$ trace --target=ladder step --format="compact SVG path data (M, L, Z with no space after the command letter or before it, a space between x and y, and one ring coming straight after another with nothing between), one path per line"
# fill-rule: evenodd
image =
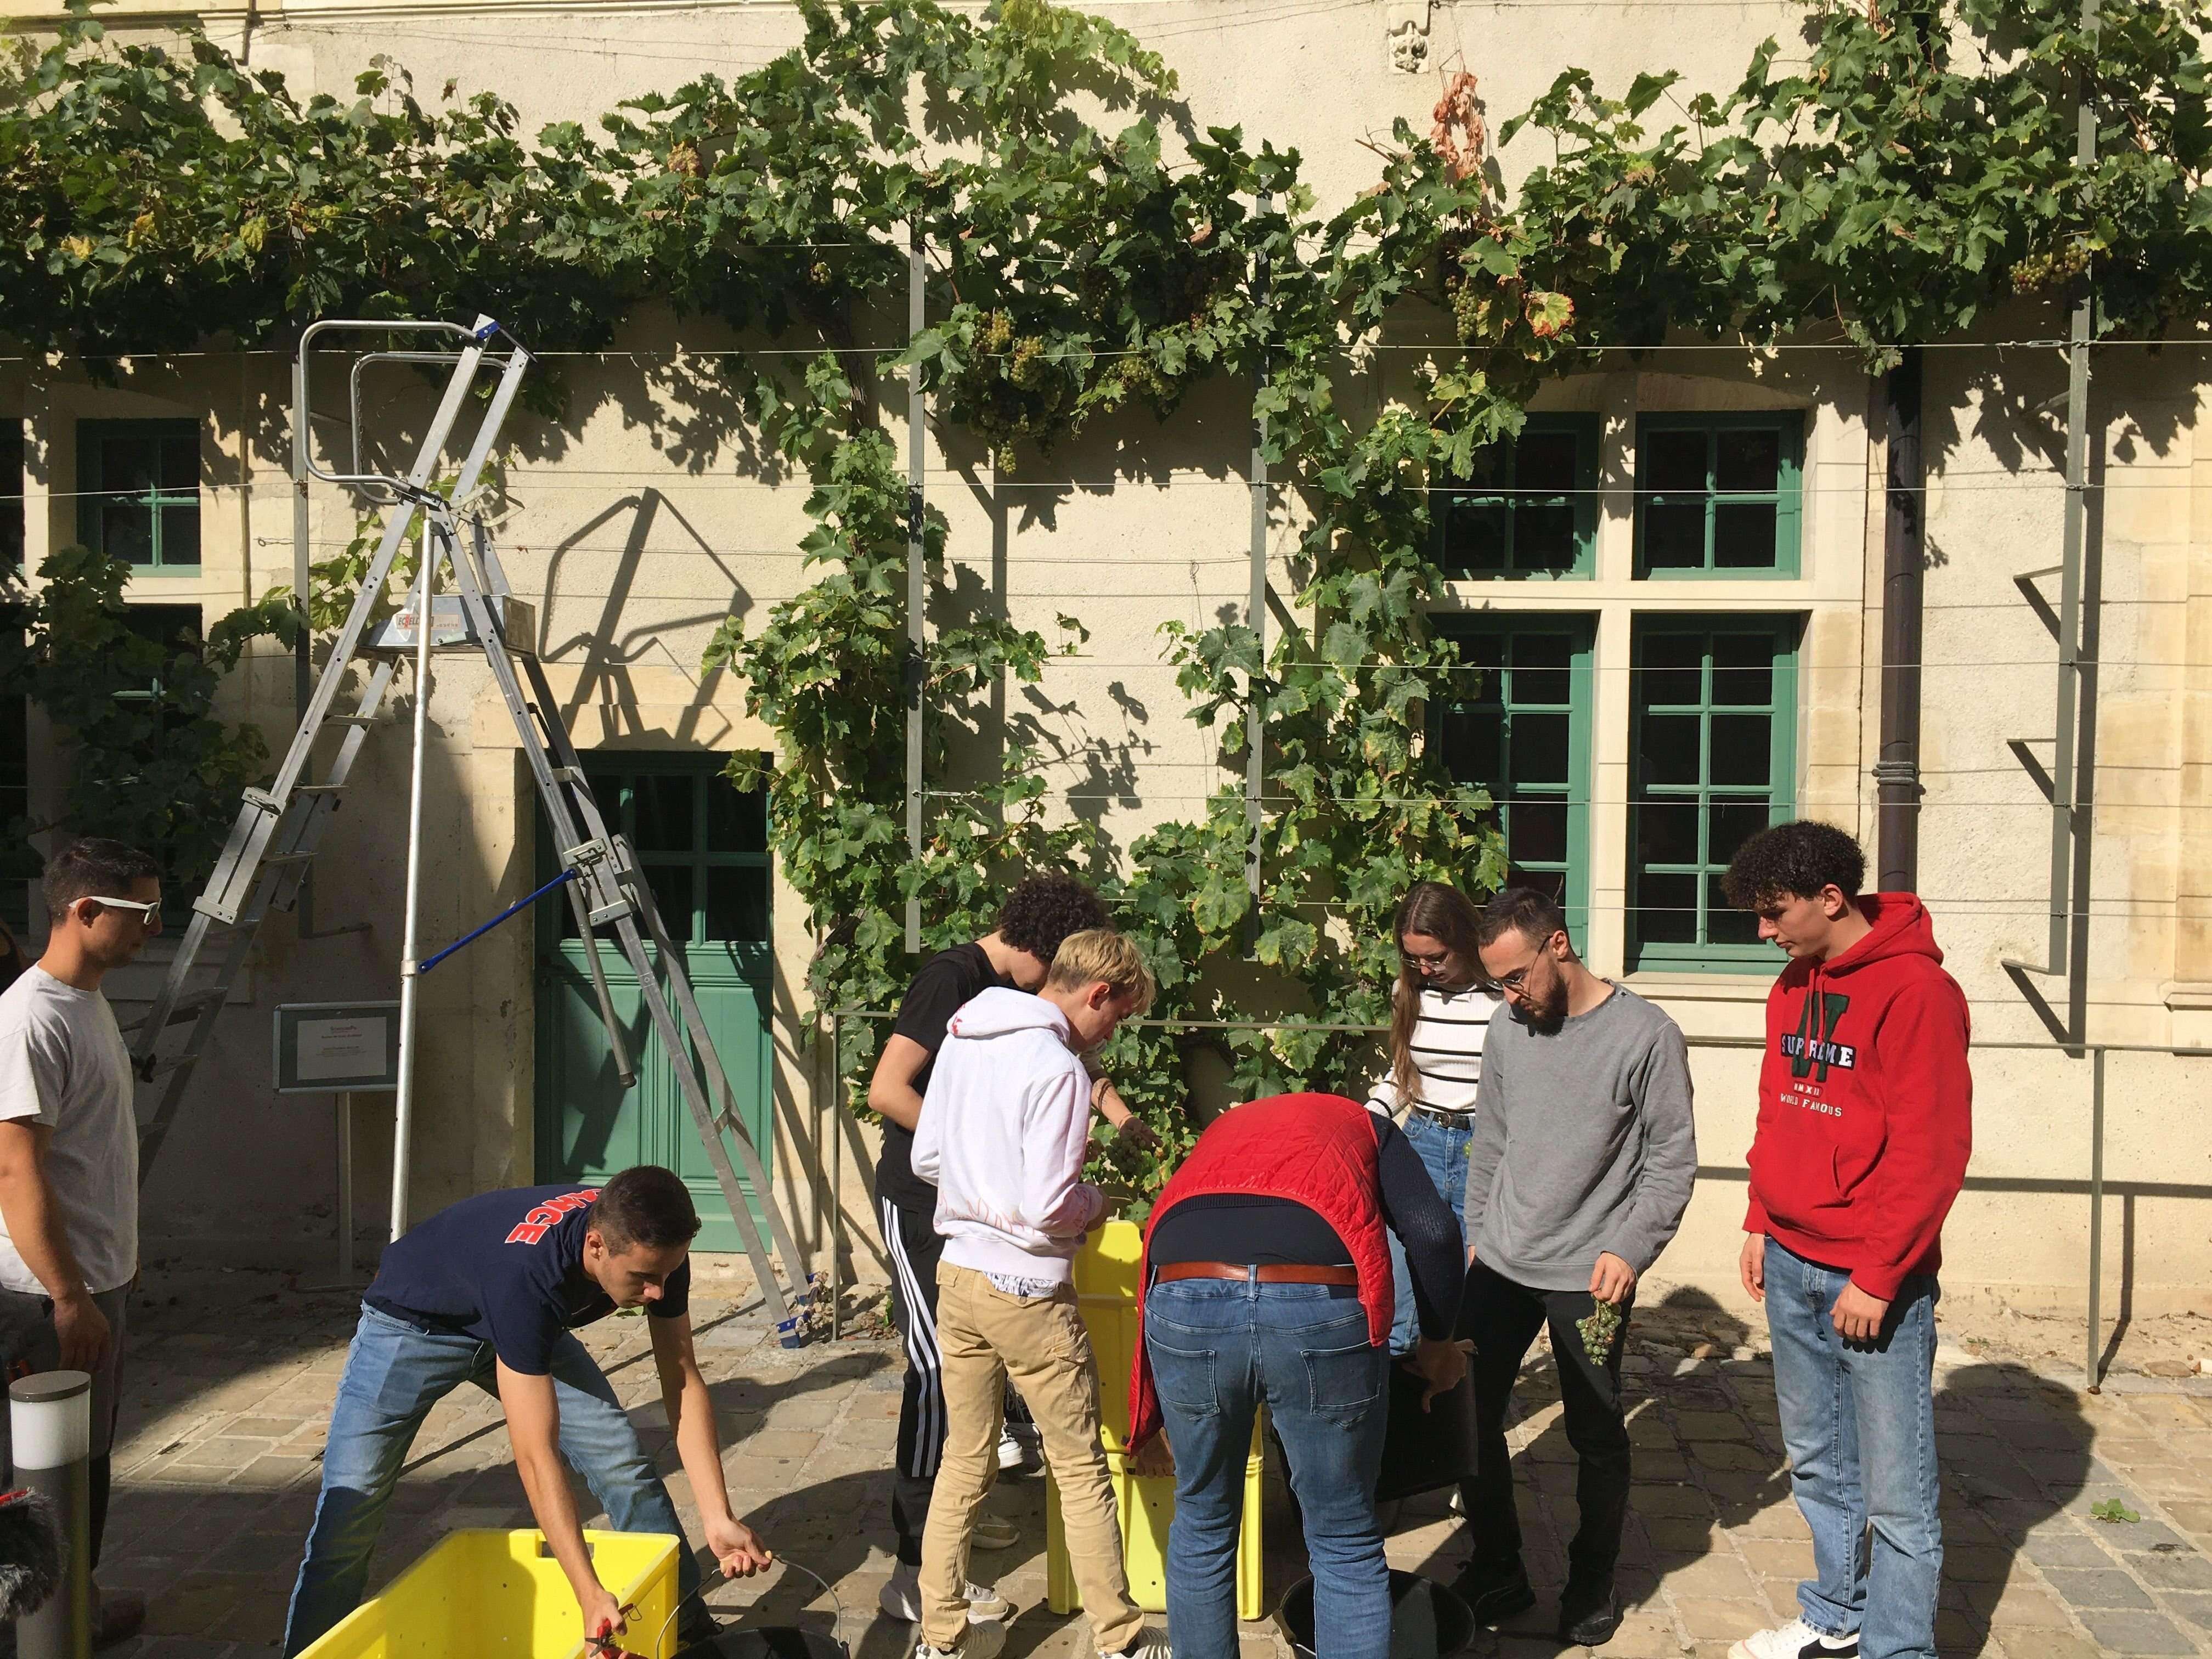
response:
M380 717L374 715L336 715L325 717L321 724L325 726L359 727L364 728L380 723Z
M315 784L305 784L295 786L291 793L296 795L318 796L336 794L343 791L348 786L342 782L328 782Z
M259 860L259 867L264 870L303 866L312 862L315 855L312 851L301 851L269 856Z
M230 994L228 986L204 989L180 995L173 1003L165 1025L174 1025L198 1018L205 1008L221 1004ZM143 1017L119 1029L137 1032L144 1029L147 1020Z

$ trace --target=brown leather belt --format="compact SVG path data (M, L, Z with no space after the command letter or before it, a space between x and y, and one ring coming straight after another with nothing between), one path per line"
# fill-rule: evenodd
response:
M1358 1280L1355 1267L1302 1264L1261 1264L1245 1266L1214 1261L1184 1261L1161 1265L1156 1271L1156 1278L1160 1283L1194 1279L1224 1279L1357 1287Z

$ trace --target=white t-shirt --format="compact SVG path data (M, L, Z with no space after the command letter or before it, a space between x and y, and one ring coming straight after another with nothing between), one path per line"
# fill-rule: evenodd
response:
M67 1241L94 1293L128 1285L137 1270L138 1249L138 1158L133 1074L128 1049L111 1006L100 992L75 989L33 964L0 995L0 1120L34 1119L53 1130L46 1158L46 1176L58 1205ZM0 1216L0 1286L27 1294L46 1293L25 1263Z

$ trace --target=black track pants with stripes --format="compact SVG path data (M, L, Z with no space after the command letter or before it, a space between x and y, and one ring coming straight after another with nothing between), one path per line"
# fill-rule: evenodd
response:
M899 1562L920 1565L922 1538L945 1441L945 1413L936 1333L937 1270L944 1241L935 1231L931 1214L905 1211L887 1200L879 1200L878 1219L893 1274L894 1315L908 1360L898 1427L891 1509Z

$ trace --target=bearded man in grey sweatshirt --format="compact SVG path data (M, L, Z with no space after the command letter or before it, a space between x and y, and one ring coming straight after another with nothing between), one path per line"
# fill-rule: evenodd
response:
M1576 954L1556 904L1531 889L1504 889L1486 908L1477 942L1484 969L1505 996L1510 1017L1492 1020L1474 1115L1463 1218L1470 1253L1461 1333L1474 1339L1480 1462L1468 1517L1474 1556L1456 1586L1483 1623L1495 1623L1534 1603L1523 1565L1504 1420L1515 1378L1539 1330L1548 1326L1559 1378L1566 1437L1577 1456L1579 1519L1557 1622L1561 1641L1591 1647L1609 1640L1622 1620L1613 1576L1629 1497L1631 1448L1620 1395L1621 1354L1636 1285L1674 1236L1690 1198L1697 1163L1686 1042L1675 1022L1643 999L1588 971Z

